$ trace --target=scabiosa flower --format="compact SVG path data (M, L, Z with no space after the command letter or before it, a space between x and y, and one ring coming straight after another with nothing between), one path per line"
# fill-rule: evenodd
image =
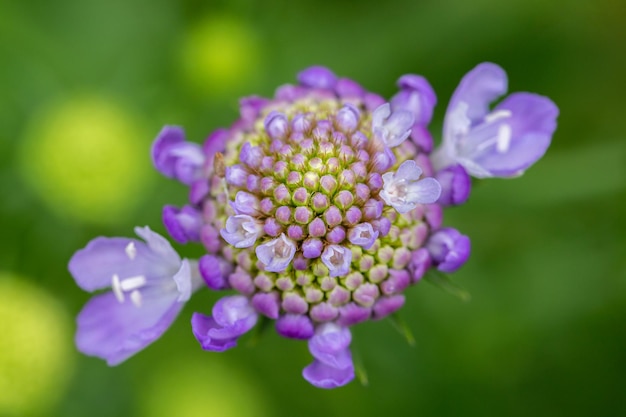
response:
M193 292L200 287L201 280L197 268L197 262L181 259L166 240L146 227L138 227L134 230L146 243L134 239L100 237L93 240L84 248L75 253L69 264L69 269L77 284L85 290L91 292L107 288L112 291L94 296L85 306L78 316L76 342L79 350L85 354L104 358L110 366L118 364L156 340L169 327Z
M432 135L427 131L437 99L426 79L409 73L398 80L399 92L388 102L349 79L338 77L326 67L311 67L297 75L298 84L279 86L273 98L249 97L240 100L240 118L229 128L215 130L201 146L186 142L181 128L169 125L159 133L151 152L158 171L189 186L189 204L180 209L166 205L162 215L167 230L178 243L201 242L207 253L196 263L180 259L160 236L158 245L148 242L153 262L134 271L131 260L114 251L130 241L122 240L107 252L101 237L76 254L69 267L80 285L89 290L112 286L114 291L107 299L115 319L105 323L100 306L87 328L91 335L81 350L117 363L155 339L167 327L188 295L177 296L176 288L196 287L195 270L209 289L231 291L215 304L211 315L193 314L191 330L204 350L221 352L230 348L259 321L275 320L275 330L284 337L307 341L313 362L303 369L303 378L319 388L333 388L347 384L356 375L350 350L352 325L371 319L381 319L397 312L406 302L405 291L435 268L442 272L454 272L469 258L470 239L451 227L443 227L443 206L462 204L470 194L469 174L481 176L511 176L530 166L544 151L554 128L555 111L541 98L513 95L491 113L486 109L490 101L504 92L499 74L494 82L482 73L494 65L486 64L466 76L450 104L443 144L431 163ZM150 282L158 282L159 308L146 315L130 308L139 297L132 295ZM95 287L83 285L84 277L104 262ZM121 354L109 351L126 342L130 345ZM103 251L102 258L86 256ZM184 281L192 284L171 286ZM160 265L159 274L151 272ZM122 320L127 313L129 324Z

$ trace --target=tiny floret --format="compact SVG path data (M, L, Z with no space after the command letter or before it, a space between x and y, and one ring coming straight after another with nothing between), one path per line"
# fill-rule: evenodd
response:
M262 227L255 219L248 215L235 215L229 217L224 228L220 232L221 236L230 244L237 248L246 248L252 246L256 241L262 231Z
M384 143L387 147L392 148L398 146L409 137L414 121L414 117L413 113L407 110L400 109L392 112L391 107L389 103L385 103L376 109L372 115L372 129L375 136Z
M349 231L348 235L350 242L356 245L363 247L364 249L368 249L371 247L378 237L379 233L378 231L374 231L372 225L369 223L362 223L355 226Z
M329 269L329 273L331 277L346 275L350 270L350 266L352 257L352 252L343 246L337 245L328 245L322 254L321 258L324 264Z
M267 271L276 272L282 272L287 268L294 257L296 249L295 243L283 233L279 237L256 247L256 254L259 260L264 264Z
M383 188L380 194L384 201L389 205L393 207L400 213L406 213L416 208L418 204L430 204L436 202L441 193L441 185L433 178L429 178L419 179L422 174L422 169L412 160L408 160L403 162L395 173L390 172L383 174L382 178L384 183Z

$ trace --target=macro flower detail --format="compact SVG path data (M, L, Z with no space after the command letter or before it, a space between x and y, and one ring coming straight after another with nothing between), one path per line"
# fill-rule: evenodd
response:
M185 135L181 128L174 126L167 126L162 129L154 143L152 149L152 156L153 162L157 170L167 177L174 178L187 185L191 185L195 180L200 179L202 167L205 161L205 157L200 146L196 144L185 141Z
M318 326L314 336L310 338L308 343L309 349L315 360L303 370L303 377L313 385L322 388L334 388L344 385L354 378L354 368L350 351L348 347L351 342L351 334L348 328L331 323L326 323Z
M250 215L235 215L228 218L226 222L225 227L221 229L220 234L225 241L237 248L244 248L252 246L257 239L262 230L262 229Z
M264 264L267 271L276 272L281 272L285 270L292 260L295 254L296 248L295 243L286 237L284 233L279 237L256 247L256 254L260 262Z
M69 264L69 269L79 287L90 292L108 288L112 291L96 295L87 303L78 316L76 342L79 350L86 354L103 358L111 365L118 364L153 342L169 327L193 292L200 287L201 282L195 261L182 260L166 240L146 227L134 229L146 242L125 238L110 238L100 237L93 240L84 248L75 253Z
M305 367L301 375L315 387L333 388L345 385L356 376L350 348L352 341L350 326L372 319L377 320L396 314L410 299L406 291L426 278L456 271L469 259L470 239L452 227L444 227L444 207L462 204L468 199L472 184L469 176L517 176L545 152L555 127L556 107L546 98L526 93L513 94L491 111L488 104L506 91L506 76L495 64L481 64L464 78L451 101L446 118L442 145L432 154L432 137L428 129L437 99L431 85L420 75L408 74L398 80L399 91L389 101L322 66L309 67L297 75L298 84L280 86L272 98L252 96L240 100L240 117L228 128L217 129L200 145L186 141L182 127L165 126L152 145L152 159L158 172L189 186L189 202L181 208L165 205L162 219L169 234L177 243L199 242L207 252L197 261L181 260L165 239L146 228L136 230L147 242L118 238L97 238L73 256L69 269L80 287L90 291L111 287L111 292L95 296L79 316L77 343L81 351L117 364L159 337L171 323L193 291L202 286L214 291L230 291L210 308L211 314L195 313L192 318L192 332L204 350L220 352L231 348L258 323L273 320L276 332L283 337L306 341L314 361Z
M508 96L491 111L489 107L491 102L506 93L508 80L503 68L491 63L482 63L465 75L454 93L445 116L442 146L434 154L434 166L439 169L455 164L461 164L470 175L478 178L495 177L512 177L520 175L530 166L543 156L550 144L552 136L556 128L558 109L550 99L536 94L526 93L514 93Z
M469 256L470 250L470 241L468 237L462 234L455 229L451 228L443 228L434 233L429 239L426 246L430 253L432 261L441 272L454 272L465 263Z
M206 316L199 313L195 313L192 318L192 328L193 332L203 349L213 351L223 351L235 346L239 337L251 329L256 323L258 315L246 297L242 296L232 296L223 298L216 303L213 309L213 316Z
M393 207L400 213L404 214L416 208L418 204L430 204L436 202L441 193L441 185L434 179L429 177L419 180L423 170L412 160L406 160L398 169L395 173L390 172L386 173L382 176L383 182L383 189L380 193L382 199L389 205Z
M381 140L387 147L391 148L397 146L407 139L411 133L411 128L414 122L414 117L412 112L403 109L392 111L389 103L385 103L376 109L372 115L372 128L375 136Z

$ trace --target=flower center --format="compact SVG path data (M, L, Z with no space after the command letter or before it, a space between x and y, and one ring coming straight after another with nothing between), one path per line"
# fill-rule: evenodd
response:
M231 287L250 298L258 294L274 294L282 313L308 315L314 322L334 321L343 305L355 304L360 308L371 309L378 298L391 296L407 287L397 283L402 270L408 267L412 252L420 248L428 230L422 209L401 215L392 207L386 206L380 194L383 189L383 173L396 170L399 164L418 155L418 149L409 139L390 149L373 137L371 113L362 102L345 103L340 100L309 98L290 103L277 102L267 105L255 122L233 127L226 151L219 159L225 166L225 175L212 178L212 201L232 202L211 208L221 214L212 219L215 229L223 231L227 220L249 215L259 228L250 233L242 226L244 239L252 235L252 242L245 242L222 231L222 237L235 243L221 246L222 256L238 266L227 278ZM400 179L389 192L398 200L406 199L410 186Z

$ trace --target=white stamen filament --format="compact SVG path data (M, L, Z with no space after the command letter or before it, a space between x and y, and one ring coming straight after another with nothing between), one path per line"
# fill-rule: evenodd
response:
M120 286L120 282L119 277L116 273L112 277L112 289L117 300L121 303L124 301L124 295L122 290Z
M136 253L137 251L134 242L130 242L126 247L125 250L126 254L130 260L132 260L136 257Z
M140 307L141 305L141 296L139 289L147 283L147 279L142 275L130 277L120 281L118 274L114 274L112 277L111 287L116 298L121 304L125 299L124 293L130 291L130 297L131 301L135 306Z
M146 284L147 281L145 277L140 275L141 276L135 276L127 278L122 281L121 282L121 289L124 291L129 291L137 289L141 287Z
M485 116L484 120L486 123L490 123L501 119L510 117L513 113L509 110L503 109L495 111L494 111L490 113Z
M141 307L142 302L142 298L141 293L137 290L133 290L130 295L131 302L137 307Z
M507 152L510 146L511 141L512 131L511 127L507 124L503 124L499 127L498 132L496 145L496 149L498 153L502 154Z

